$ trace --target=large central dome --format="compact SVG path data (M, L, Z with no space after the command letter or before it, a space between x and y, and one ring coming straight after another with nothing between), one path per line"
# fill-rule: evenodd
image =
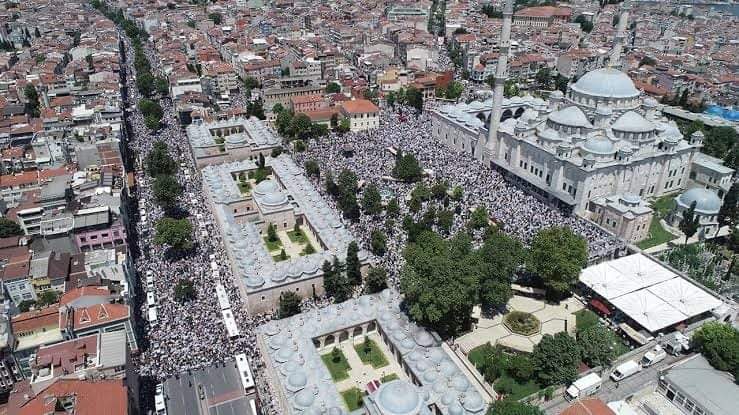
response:
M618 70L610 68L602 68L587 73L574 84L570 86L572 90L589 96L622 98L630 98L639 96L640 92L636 88L632 80L624 73Z

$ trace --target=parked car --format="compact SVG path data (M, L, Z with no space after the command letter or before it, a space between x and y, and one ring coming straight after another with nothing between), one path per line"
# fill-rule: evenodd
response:
M612 380L617 382L622 380L637 373L642 370L642 366L634 360L630 360L621 364L614 369L610 376Z

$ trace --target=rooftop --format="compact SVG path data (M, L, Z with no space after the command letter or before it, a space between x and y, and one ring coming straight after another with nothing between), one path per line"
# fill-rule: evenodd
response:
M730 374L714 369L703 356L699 354L680 363L667 370L664 376L666 380L708 413L715 415L733 415L739 407L739 388Z

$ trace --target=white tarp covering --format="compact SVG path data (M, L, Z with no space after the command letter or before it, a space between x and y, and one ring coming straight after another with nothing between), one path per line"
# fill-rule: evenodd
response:
M644 255L640 253L627 256L608 262L610 266L622 274L638 280L642 288L678 277L675 273Z
M682 278L675 278L650 287L648 290L684 314L691 317L713 309L720 306L723 303L718 299L691 283Z
M650 332L655 332L674 324L685 320L689 317L667 303L648 290L640 290L635 292L621 296L611 301L611 303Z
M580 281L604 298L609 300L642 288L642 285L635 279L627 275L623 274L606 262L589 267L584 269L580 276Z

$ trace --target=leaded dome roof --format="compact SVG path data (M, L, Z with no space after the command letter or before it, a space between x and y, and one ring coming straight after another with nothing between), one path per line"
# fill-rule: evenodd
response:
M569 87L574 91L590 96L620 98L632 98L637 97L641 94L636 88L632 80L624 73L618 70L611 68L602 68L587 73L580 78L577 82Z

